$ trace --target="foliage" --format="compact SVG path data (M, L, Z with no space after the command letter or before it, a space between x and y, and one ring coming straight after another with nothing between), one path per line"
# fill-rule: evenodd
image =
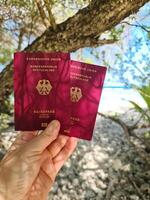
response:
M30 39L31 40L36 37L40 35L45 29L42 19L40 15L39 10L36 4L36 1L32 0L27 1L23 0L22 1L18 0L0 0L1 9L0 10L0 29L1 33L0 38L3 42L3 36L7 36L4 31L6 31L10 34L12 35L12 39L16 38L16 42L18 42L20 32L23 31L23 42ZM86 5L87 5L88 1L86 0L80 0L72 1L74 0L64 1L56 0L52 0L48 2L50 2L53 10L54 10L54 16L56 19L58 24L59 22L63 20L64 20L71 15L67 13L70 13L72 9L73 10L72 15L79 9ZM48 17L48 13L46 9L45 7L44 9L44 0L41 0L42 6L44 10L47 17Z
M0 134L4 129L8 128L9 116L9 115L2 113L0 115L0 123L1 121L0 126Z
M3 113L7 113L5 114L11 115L12 113L13 108L13 104L10 99L6 99L8 100L3 101L3 107L2 108L4 109L1 109L2 114Z
M1 4L0 13L0 61L1 65L5 66L9 62L13 56L13 52L17 50L21 50L30 43L36 38L44 32L46 28L43 23L40 13L35 0L22 1L18 0L0 0L0 6ZM111 39L120 39L119 43L112 45L113 49L111 52L111 56L115 52L115 57L107 58L106 55L110 54L110 53L107 53L108 47L107 45L100 53L99 49L93 48L94 49L89 48L88 51L91 51L95 58L100 65L100 60L102 60L104 65L110 66L110 70L111 78L119 80L128 84L132 84L132 80L137 83L147 80L150 74L149 70L150 64L150 59L148 53L143 51L142 46L146 43L148 49L150 45L149 35L150 35L149 29L149 25L144 25L141 27L136 27L131 31L142 29L144 37L144 40L134 34L135 39L132 40L132 41L126 50L123 49L124 45L124 38L128 28L125 23L124 25L123 23L118 26L106 32L107 37ZM90 3L90 0L49 0L56 23L60 23L73 15L80 9L84 7ZM40 0L46 15L48 18L48 13L44 4L44 0ZM144 60L145 61L144 66L141 74L141 68L138 64ZM93 62L90 55L89 57L86 53L86 62ZM128 23L136 18L132 16L132 17L126 19ZM120 47L120 51L115 51L116 45ZM137 57L141 52L141 57L137 59ZM6 111L8 111L10 106L6 107ZM113 64L109 61L116 60ZM6 105L10 104L6 100ZM148 6L147 9L148 11L150 6ZM148 14L146 13L143 18ZM133 77L130 80L129 77ZM101 54L101 57L98 55Z
M149 85L140 87L141 88L135 87L135 88L139 93L146 104L147 106L147 110L143 109L141 106L136 103L132 101L130 101L132 105L133 105L136 110L137 111L142 114L145 120L148 121L149 125L150 123L150 83Z
M101 65L105 65L108 66L108 73L107 77L109 76L108 80L111 84L111 81L121 83L128 87L132 87L132 85L136 85L140 87L142 85L147 85L150 80L150 59L149 55L150 49L150 3L141 8L137 15L133 15L129 17L124 20L110 31L103 36L107 34L111 38L118 39L117 43L107 46L99 47L95 49L90 49L91 55L94 55L95 57L93 60Z
M119 26L118 28L114 27L115 28L111 29L110 33L110 37L109 35L110 39L112 39L119 40L121 37L121 35L124 31L125 26L123 25Z
M35 0L27 0L29 1L21 0L23 1L17 0L0 0L0 56L0 62L4 67L10 59L10 55L12 58L14 50L21 50L27 46L36 38L42 34L46 29L44 25L43 20L41 17L40 12ZM80 9L88 4L91 0L74 0L76 1L70 0L48 0L50 4L56 23L60 23L73 15ZM48 12L45 7L44 0L40 0L41 6L42 6L47 18L48 18Z
M0 45L0 53L1 51L0 58L0 63L3 64L9 63L11 61L14 50L13 47L11 49L11 43L9 48L6 46L5 45L3 46Z

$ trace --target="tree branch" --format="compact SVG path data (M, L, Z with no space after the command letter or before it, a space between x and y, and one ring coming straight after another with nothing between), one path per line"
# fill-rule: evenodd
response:
M60 51L69 52L74 51L80 48L85 47L92 45L93 47L93 40L99 36L106 31L111 29L118 24L125 18L134 13L138 11L140 7L150 0L106 0L108 1L100 0L94 0L86 7L80 10L72 17L68 19L64 22L57 25L55 30L50 26L41 36L37 38L34 42L24 49L24 51ZM12 66L12 62L7 65L5 69L0 73L0 106L1 104L0 111L3 104L3 100L8 98L12 91L13 85L12 76L13 70ZM40 0L36 0L39 6ZM43 19L44 21L45 16L44 14ZM95 41L101 44L101 43L102 42Z
M48 12L49 16L49 21L55 31L56 28L56 24L55 19L51 11L52 7L52 3L51 0L44 0L45 6Z
M140 158L144 161L146 161L147 164L150 165L150 159L148 158L148 154L140 148L133 142L132 142L130 138L131 132L130 126L127 126L123 121L118 118L111 116L107 116L103 114L98 112L98 115L100 115L105 118L108 119L112 120L113 121L121 126L125 134L127 140L129 144L133 147L134 147L135 150L138 154Z
M78 13L64 22L60 24L58 24L55 31L51 28L47 29L42 36L38 38L29 46L24 50L29 51L39 50L42 51L46 50L61 51L74 51L80 48L80 44L83 44L83 39L85 42L85 48L87 43L87 38L93 38L99 35L112 28L116 25L122 20L126 17L135 12L137 12L140 7L150 0L135 0L134 2L131 0L124 0L120 1L112 0L104 1L94 0L95 3L90 5L83 9L78 11Z
M133 175L129 174L131 175L127 175L127 177L129 181L129 183L130 181L132 185L135 190L140 198L142 199L140 200L145 200L145 198L141 192L139 188L134 180L134 179Z
M118 41L119 40L111 39L100 39L99 41L99 38L83 37L80 41L80 43L76 43L74 46L74 49L71 50L73 51L77 50L75 49L84 48L85 46L88 47L96 47L104 45L112 44Z
M147 28L140 24L133 24L126 21L122 21L124 22L121 22L121 24L126 24L130 26L138 27L142 29L148 33L150 33L150 29L149 31Z
M102 39L100 40L91 40L90 47L95 47L105 45L112 44L118 41L119 40L113 39Z
M44 9L43 9L41 0L36 0L36 2L40 15L42 20L45 27L48 28L49 27L49 23L46 15Z
M21 28L19 34L18 40L18 44L17 51L20 51L21 49L22 42L23 40L24 32L24 28Z

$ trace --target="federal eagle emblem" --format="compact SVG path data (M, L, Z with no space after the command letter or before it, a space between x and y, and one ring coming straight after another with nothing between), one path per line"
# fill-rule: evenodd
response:
M80 88L76 87L71 87L70 92L71 101L73 102L77 102L81 99L82 95L82 92Z
M41 80L39 80L37 84L36 89L37 89L39 94L42 95L49 95L50 92L52 88L52 86L49 80L43 79Z

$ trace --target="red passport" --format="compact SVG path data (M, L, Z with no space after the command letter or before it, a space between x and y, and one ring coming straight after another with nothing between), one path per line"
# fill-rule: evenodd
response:
M15 130L29 131L36 130L42 130L46 128L49 122L55 119L59 120L61 125L60 133L70 136L88 140L91 140L95 123L102 90L104 80L106 72L106 67L102 67L70 60L70 54L66 53L46 53L38 52L34 53L18 52L14 54L14 86L15 108Z
M102 90L105 76L106 72L106 67L102 67L94 65L79 62L75 61L70 61L70 90L71 112L71 125L70 129L66 130L64 130L64 134L66 134L69 136L75 137L83 139L90 140L92 139L93 131L96 119L96 117L100 100Z
M40 52L36 53L16 52L14 56L14 87L15 109L15 130L21 130L25 131L40 130L45 129L50 121L54 119L58 119L61 124L61 132L65 129L70 127L70 93L69 95L70 87L70 68L69 63L70 55L67 53L44 53Z

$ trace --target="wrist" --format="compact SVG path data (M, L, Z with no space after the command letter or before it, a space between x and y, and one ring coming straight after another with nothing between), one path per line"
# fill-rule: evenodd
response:
M3 181L0 175L0 200L5 200L5 199L4 196L5 198L4 187Z
M4 197L0 191L0 200L5 200Z

